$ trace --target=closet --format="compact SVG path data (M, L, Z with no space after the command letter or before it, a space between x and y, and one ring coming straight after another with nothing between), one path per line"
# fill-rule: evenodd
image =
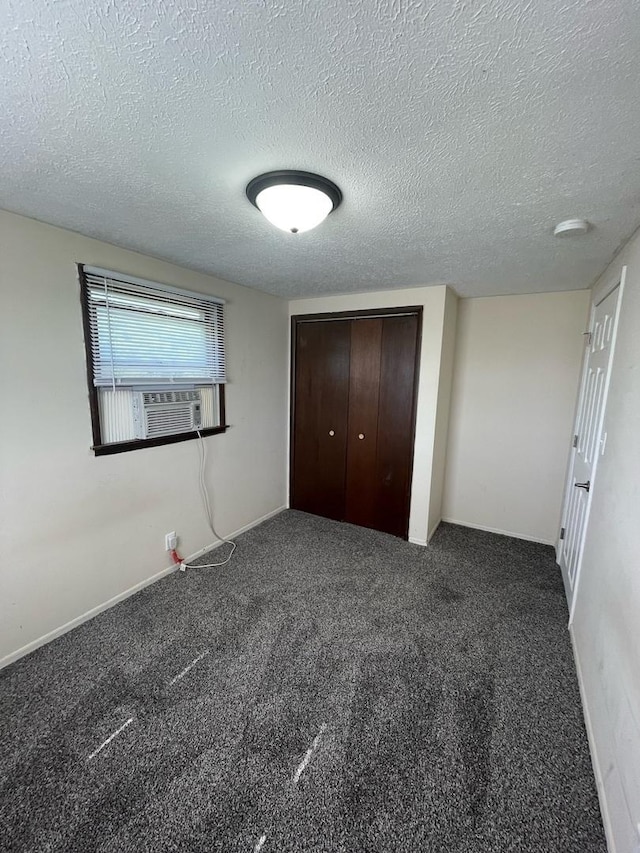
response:
M414 438L417 376L421 318L421 307L410 307L386 310L292 317L292 415L291 504L292 508L334 519L341 520L407 538L408 529Z

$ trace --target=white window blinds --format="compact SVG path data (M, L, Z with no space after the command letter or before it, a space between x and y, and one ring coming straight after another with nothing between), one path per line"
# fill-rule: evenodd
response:
M126 386L225 383L224 301L217 298L181 290L91 267L84 267L82 271L85 286L90 335L90 348L94 386Z

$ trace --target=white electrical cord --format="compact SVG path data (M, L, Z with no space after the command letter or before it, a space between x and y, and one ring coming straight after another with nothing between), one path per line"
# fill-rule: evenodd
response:
M199 438L200 462L199 484L204 508L207 516L207 520L211 531L217 539L232 546L230 552L225 560L219 563L205 564L195 564L183 562L180 568L206 568L221 567L227 564L231 559L236 549L236 543L221 536L215 530L212 511L209 496L206 485L205 475L206 459L206 446L200 430L196 430Z

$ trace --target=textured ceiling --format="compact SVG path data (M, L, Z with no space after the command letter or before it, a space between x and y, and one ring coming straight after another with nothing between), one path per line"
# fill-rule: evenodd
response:
M640 221L640 3L630 0L219 0L0 0L0 47L3 69L0 130L0 207L274 293L291 296L448 282L462 295L484 295L588 287ZM280 167L322 172L341 186L345 202L318 230L295 236L275 230L244 197L245 184L256 174ZM587 217L596 227L585 237L562 241L550 236L555 221L574 216Z

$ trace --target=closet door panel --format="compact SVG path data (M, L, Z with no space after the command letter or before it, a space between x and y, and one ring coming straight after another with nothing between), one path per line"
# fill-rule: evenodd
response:
M295 390L294 397L291 506L296 509L334 519L343 520L345 508L345 473L349 387L350 321L300 323L297 327L295 354Z
M353 320L351 328L351 357L348 426L345 521L367 527L375 527L376 511L376 466L381 346L383 323L382 318Z
M411 478L413 455L415 412L414 394L416 374L416 356L418 340L418 316L387 317L383 322L380 373L378 431L375 482L375 514L373 526L377 529L401 537L407 538L410 503Z

